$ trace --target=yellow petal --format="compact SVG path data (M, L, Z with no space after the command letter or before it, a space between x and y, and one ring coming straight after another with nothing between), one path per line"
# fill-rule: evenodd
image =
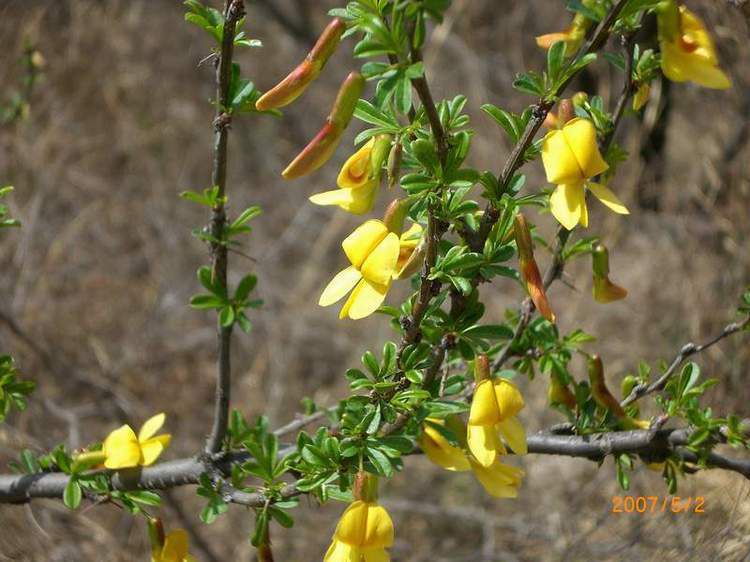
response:
M607 170L609 166L603 159L598 147L596 132L596 128L590 120L581 118L575 118L565 124L563 131L565 138L571 149L585 178L590 178L598 175ZM551 182L554 183L568 183L566 182Z
M616 213L625 215L630 213L626 207L609 188L602 184L591 182L588 185L589 190L606 206Z
M392 546L394 538L394 530L393 523L386 509L379 505L375 504L367 504L368 508L366 522L366 527L363 542L361 546L367 548L383 548Z
M423 230L422 226L418 223L414 223L410 228L401 234L400 239L400 248L415 248L418 244L421 238Z
M542 160L548 182L555 184L579 183L584 180L583 172L573 151L567 140L563 130L553 130L544 137L542 149Z
M500 441L496 430L494 426L478 425L473 425L469 424L467 428L467 444L469 449L476 460L483 466L489 466L496 461L498 454L505 454L505 449Z
M583 185L579 184L558 185L550 197L550 210L559 223L567 229L571 230L581 221L582 217L586 212L585 203L585 194Z
M501 463L496 463L489 467L484 467L476 463L472 463L472 468L477 479L483 487L490 495L500 498L516 498L524 471Z
M511 417L497 424L499 432L516 455L524 455L528 452L525 429L516 417Z
M368 281L376 285L385 285L390 282L394 274L399 254L399 237L394 233L389 233L373 250L366 259L361 268L362 276Z
M134 431L128 425L124 425L110 433L103 443L103 450L106 457L104 464L106 468L113 469L127 468L138 466L141 455L140 447Z
M662 56L661 66L665 76L672 81L679 82L692 81L709 88L718 89L727 89L731 87L732 83L728 76L714 63L707 57L703 57L697 52L686 53L676 44L664 41L660 45Z
M446 438L437 430L431 426L425 423L423 432L418 441L420 446L430 460L434 463L447 470L454 471L465 471L470 469L469 462L464 453L461 449L450 444Z
M334 539L327 552L324 559L324 562L360 562L359 549L351 546L343 542Z
M478 425L493 425L500 421L500 412L497 401L496 395L493 388L493 384L491 380L484 380L479 382L476 386L470 412L469 420L469 424Z
M141 454L140 464L143 466L148 466L154 463L171 441L171 434L163 434L152 438L140 444Z
M363 549L361 555L365 562L390 562L391 558L386 550L382 548L373 548L369 549Z
M188 535L183 529L175 529L167 534L165 540L162 552L162 560L165 562L182 562L188 557Z
M390 285L377 285L363 279L355 288L342 309L340 314L340 318L348 317L354 320L360 319L368 316L377 310L384 300Z
M495 380L493 385L499 412L499 421L507 419L516 415L523 409L525 405L523 397L521 393L515 385L507 379L500 378Z
M156 433L163 425L166 417L164 413L160 413L148 419L142 426L138 435L138 440L143 441L147 440L156 434Z
M361 546L364 542L368 513L368 504L360 500L357 500L350 504L341 516L334 535L334 539L353 546Z
M337 178L337 185L341 188L359 188L371 178L371 162L370 158L375 139L373 136L369 141L353 154L349 157L342 167Z
M354 266L350 266L337 274L329 283L324 290L319 299L319 306L328 306L338 301L353 289L362 276L360 272Z
M323 206L335 205L348 212L358 215L365 214L371 211L373 207L379 186L378 181L372 180L355 189L337 189L312 195L309 199L312 203Z
M387 236L388 232L387 228L383 222L378 220L368 220L353 231L342 243L342 247L349 260L355 267L359 269L373 249Z

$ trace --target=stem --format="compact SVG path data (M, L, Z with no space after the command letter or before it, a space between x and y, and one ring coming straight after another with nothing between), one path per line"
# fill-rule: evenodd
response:
M216 91L217 105L214 123L215 134L212 176L212 184L217 190L217 203L212 210L210 229L212 240L210 248L212 259L212 277L214 282L227 289L228 250L224 240L224 232L227 221L225 206L227 161L228 155L228 135L232 117L227 111L229 104L229 93L236 22L244 15L244 0L228 0L224 13L223 38L216 71ZM232 327L219 327L217 336L218 342L217 374L213 426L205 447L205 452L210 455L215 455L221 450L227 429L229 413L231 381L231 345Z

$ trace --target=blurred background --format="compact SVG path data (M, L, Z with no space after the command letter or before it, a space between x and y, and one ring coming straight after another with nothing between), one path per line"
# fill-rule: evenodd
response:
M4 468L25 446L41 453L64 441L71 449L95 441L126 420L136 427L154 412L165 411L173 441L164 459L191 455L201 447L211 424L215 336L213 315L190 310L186 303L198 289L194 270L207 261L207 249L189 233L207 223L206 211L177 197L184 189L201 190L209 185L212 141L212 65L203 61L211 45L202 31L183 22L183 8L178 0L3 0L0 4L0 97L9 98L21 78L24 40L32 41L46 60L43 75L32 93L29 117L0 129L0 183L17 186L8 204L24 226L0 237L0 350L13 353L26 376L39 383L28 410L0 426L0 462ZM677 84L654 84L651 101L641 116L628 114L616 140L631 154L612 185L633 213L624 219L593 203L590 234L600 234L612 252L612 279L630 290L628 299L602 307L592 302L588 259L574 264L549 293L563 333L580 326L599 337L586 348L602 355L613 387L643 359L651 363L671 358L686 341L707 339L732 320L738 297L750 278L750 167L750 55L747 24L739 11L718 0L689 0L689 7L706 19L735 88L724 92ZM254 331L234 338L234 405L251 418L264 412L275 426L291 420L303 396L330 406L346 393L345 369L357 366L364 349L378 350L393 334L380 316L350 323L337 320L337 309L316 306L321 289L346 262L338 244L361 219L307 202L309 194L333 188L338 167L352 150L354 126L331 163L309 178L284 183L279 172L321 125L341 79L357 64L343 47L317 83L281 117L249 116L232 123L229 178L230 212L258 203L264 210L242 255L231 255L231 280L251 271L259 273L258 290L266 305L253 314ZM528 473L518 500L493 501L469 475L444 472L423 458L411 458L381 493L396 523L395 561L676 560L750 560L750 485L738 475L708 470L680 483L679 496L706 496L706 514L612 514L612 495L619 494L612 465L559 457L530 456L519 462ZM561 0L455 0L425 50L427 74L437 99L465 93L476 134L470 159L473 166L498 172L510 148L497 127L478 108L487 101L518 112L533 100L510 88L515 72L542 68L544 57L533 36L563 29L571 19ZM36 501L28 506L0 506L0 561L128 561L148 558L144 523L111 506L86 507L72 514L58 502ZM305 55L336 2L307 0L248 1L248 30L265 48L239 51L238 61L262 91L270 87ZM196 558L205 562L252 560L252 514L237 506L208 528L197 517L203 502L188 488L167 492L162 510L168 526L188 528ZM698 358L705 374L723 381L706 398L717 412L750 416L749 340L735 336ZM294 530L271 529L278 561L321 560L343 504L316 505L303 498ZM564 420L546 407L546 383L541 377L521 384L528 403L521 419L531 432ZM600 61L574 87L600 93L611 108L621 88L620 78ZM518 285L499 283L482 288L491 321L523 298ZM631 479L631 495L666 495L660 476L639 468ZM526 167L530 191L545 187L541 164ZM533 218L545 233L553 233L553 220L547 215Z

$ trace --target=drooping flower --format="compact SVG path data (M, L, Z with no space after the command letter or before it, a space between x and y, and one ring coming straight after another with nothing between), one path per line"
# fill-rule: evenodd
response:
M152 549L151 562L196 562L195 558L189 554L189 542L187 533L182 529L174 529L164 536L164 529L161 520L157 518L150 518L148 521L148 528Z
M259 98L256 102L256 108L259 112L283 107L291 103L303 93L306 89L318 76L331 56L339 45L341 38L346 29L346 25L343 20L336 18L325 28L312 49L301 63L278 84Z
M379 220L368 220L352 232L342 243L342 247L351 265L337 274L325 288L319 300L319 306L330 306L351 292L338 317L343 318L359 319L368 316L377 310L385 298L395 273L400 251L399 235L389 231L385 224Z
M580 224L585 227L588 225L588 212L585 199L587 189L591 191L601 202L613 211L620 214L630 213L625 206L608 187L588 180L607 170L609 166L602 157L596 142L596 130L591 121L581 118L574 118L563 125L561 129L551 131L544 138L542 150L542 159L548 181L557 186L549 199L551 212L562 225L569 230Z
M502 498L517 497L518 489L521 483L524 473L521 469L495 461L491 466L485 467L474 459L471 455L467 455L463 449L451 444L435 427L435 425L447 427L458 437L466 435L466 428L458 418L452 416L445 420L428 418L423 427L423 432L418 441L420 446L430 460L439 466L447 470L462 472L471 470L484 489L492 496Z
M368 474L362 489L355 485L355 501L349 505L341 517L334 533L332 542L324 558L324 562L390 562L390 556L386 549L392 546L394 539L394 528L393 523L386 509L377 503L377 480Z
M356 72L351 72L341 85L331 111L325 123L318 133L281 173L285 179L295 179L308 174L319 168L328 161L337 148L342 136L353 116L356 104L364 89L365 81L362 75Z
M129 425L125 425L111 432L103 443L102 450L105 456L104 467L111 469L120 469L141 466L148 466L154 463L168 445L171 439L171 434L155 435L163 425L165 420L165 413L160 413L147 420L141 428L137 436L134 431Z
M628 293L626 289L612 282L609 278L609 254L607 249L603 244L598 244L593 248L592 255L593 285L592 291L594 299L598 302L604 304L625 298Z
M389 134L372 138L356 152L348 158L342 167L337 179L338 189L316 194L308 199L313 203L319 205L335 205L354 214L364 214L371 211L380 186L382 166L390 146L391 139Z
M678 7L674 0L661 3L657 12L662 71L667 78L676 82L691 81L706 87L716 89L726 89L732 87L732 82L719 66L715 45L702 20L682 4Z
M498 456L507 453L500 436L508 444L515 454L522 455L527 453L527 448L525 430L516 416L524 406L524 400L519 390L506 378L491 379L489 372L489 367L486 356L477 356L475 363L475 377L477 381L471 406L467 431L467 443L470 451L479 464L489 468L496 460Z
M588 373L592 396L599 407L613 415L624 429L648 429L650 425L649 420L642 420L630 417L608 388L605 381L603 363L601 359L597 354L588 359Z
M638 111L645 106L649 99L651 89L649 83L641 83L638 87L633 97L632 107L634 111Z
M580 47L586 35L586 32L593 22L578 12L574 18L570 26L565 30L561 32L555 32L535 37L538 46L544 49L548 49L555 43L561 41L565 41L565 50L566 56L572 56Z

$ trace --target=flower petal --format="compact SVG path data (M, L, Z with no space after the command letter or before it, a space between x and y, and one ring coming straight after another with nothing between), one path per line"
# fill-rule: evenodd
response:
M547 179L547 181L556 185L570 183L579 183L583 181L583 172L573 151L567 140L565 135L562 130L553 130L544 137L542 149L542 159Z
M495 425L501 418L496 395L493 388L493 384L491 380L482 380L476 386L471 406L469 420L469 424L478 425Z
M388 232L387 228L383 222L378 220L368 220L353 231L342 243L342 247L349 260L356 268L360 268L368 256L383 239L387 236Z
M130 426L124 425L110 433L103 443L103 450L106 457L104 464L106 468L115 469L134 467L138 466L141 455L140 447L135 433Z
M188 557L188 534L182 529L176 529L166 534L164 545L162 551L162 559L165 562L182 562Z
M379 182L375 180L370 180L359 187L351 189L342 188L316 194L312 195L309 199L312 203L323 206L335 205L348 212L359 215L367 213L372 210L379 187Z
M602 184L591 182L588 185L589 190L606 206L616 213L625 215L629 214L629 210L609 188Z
M140 443L141 456L140 463L143 466L148 466L154 463L171 441L171 434L163 434Z
M371 173L371 155L375 140L373 136L369 141L347 159L341 169L337 178L337 185L341 188L356 188L360 187L370 179Z
M528 452L525 429L516 417L511 417L497 424L497 428L507 443L516 455L524 455Z
M325 555L324 562L360 562L361 557L359 548L354 547L338 540L334 539Z
M349 505L342 515L337 525L334 536L334 540L340 541L353 546L362 546L365 536L368 513L368 504L358 499Z
M142 426L137 437L139 441L145 441L154 436L159 429L163 426L166 417L164 413L162 412L148 419Z
M399 237L394 233L389 233L374 249L366 259L361 268L362 276L371 283L378 285L387 285L391 280L394 274L399 255Z
M419 445L431 461L444 469L452 471L465 471L470 469L469 462L463 450L450 444L442 434L429 424L425 424L422 436L419 439Z
M473 425L469 424L467 428L467 445L472 454L481 465L486 466L490 466L497 458L498 454L505 454L505 449L500 440L494 426L478 425Z
M366 548L383 548L392 546L394 539L394 526L389 514L385 508L376 504L367 504L368 508L366 522L366 527L362 546Z
M381 548L372 548L370 549L364 549L362 552L362 557L364 558L364 562L390 562L391 559L389 553L385 549Z
M562 130L585 178L590 178L598 175L607 170L609 166L604 160L599 150L597 142L596 129L594 125L590 120L581 118L575 118L565 124ZM568 183L566 182L551 182L554 183Z
M494 381L493 387L499 410L499 417L498 421L507 419L516 415L523 409L525 405L523 397L521 393L515 385L509 380L505 378L499 378Z
M360 319L368 316L377 310L384 300L390 285L377 285L363 279L355 288L343 308L340 314L340 319L347 316L354 320Z
M472 468L477 479L486 491L494 497L503 498L515 498L518 494L518 490L523 472L518 469L500 463L496 463L489 467L484 467L476 463L472 463ZM506 469L514 469L519 472L512 471ZM517 475L517 478L513 478L512 475Z
M558 185L550 197L550 210L559 223L567 229L571 230L580 222L583 215L586 211L585 206L585 194L583 185L579 184L562 184Z
M338 301L351 291L362 277L361 273L354 266L350 266L337 274L328 284L321 295L318 304L321 306L328 306Z

